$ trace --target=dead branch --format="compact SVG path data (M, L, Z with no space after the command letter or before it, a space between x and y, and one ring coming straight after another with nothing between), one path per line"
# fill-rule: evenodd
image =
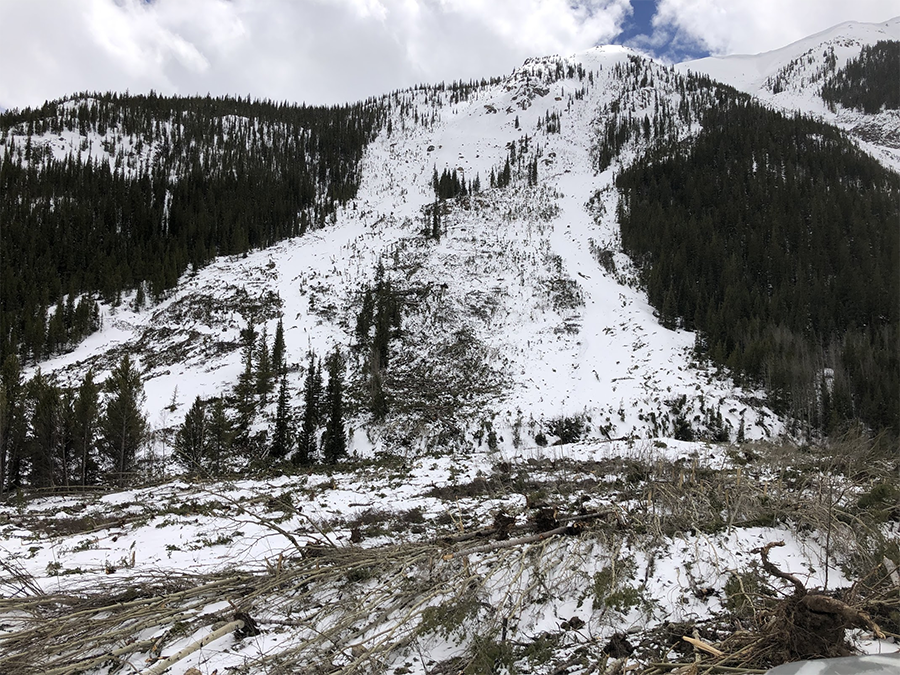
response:
M783 572L768 560L768 552L771 548L785 546L784 541L771 542L762 547L751 550L752 553L759 553L762 561L762 565L764 570L773 576L790 582L795 587L794 597L800 598L807 594L807 590L801 581L791 574Z

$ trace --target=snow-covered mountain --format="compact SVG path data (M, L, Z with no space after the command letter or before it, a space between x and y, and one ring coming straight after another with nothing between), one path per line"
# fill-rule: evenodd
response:
M310 348L323 355L336 344L350 351L363 288L372 282L378 263L406 299L401 337L391 346L396 386L406 393L384 427L370 425L365 413L353 421L352 451L393 450L398 438L421 448L437 442L469 443L493 429L501 444L528 443L555 418L576 417L584 421L585 439L671 435L676 417L686 417L701 435L710 434L710 425L733 439L742 426L748 438L780 434L783 424L760 402L762 393L738 389L727 376L693 361L693 333L662 328L635 281L630 261L619 250L613 177L617 167L644 147L642 141L632 144L611 168L596 172L597 137L614 112L642 118L664 104L676 110L681 102L676 72L617 47L602 47L573 57L533 59L498 83L475 87L463 96L452 90L417 89L388 96L390 122L365 152L359 196L337 212L328 228L243 257L223 258L184 279L160 304L135 313L126 301L118 308L104 307L103 329L68 354L41 363L42 370L80 376L91 363L109 369L122 349L132 349L144 369L150 422L159 428L177 425L196 395L207 397L230 391L240 372L241 298L272 300L256 318L272 337L279 314L283 316L289 362L303 364ZM435 199L432 177L448 170L467 182L478 178L483 190L445 207L439 243L424 236ZM530 185L522 174L506 189L489 189L490 173L499 173L513 148L521 165L537 162L537 183ZM674 133L687 137L698 128L687 124ZM290 375L295 392L301 387L302 372Z
M896 168L900 113L891 109L873 115L842 109L832 113L818 95L823 77L859 54L861 47L897 34L900 18L880 24L846 23L768 54L703 59L668 68L621 47L600 47L575 56L532 59L503 79L457 87L424 87L392 94L382 99L389 121L363 154L358 196L330 216L327 228L248 255L221 259L187 276L159 303L136 312L124 304L103 307L103 328L70 353L41 363L44 373L65 373L73 382L92 364L109 369L124 348L134 353L145 370L149 419L160 430L179 424L195 395L206 398L230 392L240 373L239 337L249 301L260 304L259 327L273 336L278 317L284 316L289 362L302 365L310 348L321 356L337 344L353 354L355 324L363 294L380 263L404 299L402 331L391 347L397 413L378 425L363 411L353 420L352 450L390 449L399 439L420 448L453 440L464 445L493 433L506 444L545 431L553 419L579 418L587 438L671 435L676 419L687 419L699 436L735 438L740 427L748 438L780 434L784 426L764 404L762 392L740 390L725 373L698 364L692 355L693 333L661 327L619 242L614 174L650 147L649 136L630 139L608 163L599 159L608 129L685 108L689 112L660 133L674 141L698 134L703 107L714 105L714 84L701 91L701 103L689 103L684 73L701 72L751 94L773 107L807 112L849 129L873 155ZM87 153L126 173L149 164L159 150L116 129L82 134L75 130L35 137L31 142L50 157ZM442 235L438 243L426 237L435 207L433 177L446 172L466 184L481 183L481 192L442 203ZM511 186L493 190L488 182L513 157ZM357 352L350 371L362 378L363 357ZM296 392L302 384L302 367L291 374L290 384ZM226 122L239 131L240 119Z
M314 196L297 218L304 225L274 245L189 266L174 287L146 283L98 306L102 327L69 350L27 368L76 387L91 367L99 382L129 353L141 368L151 435L139 467L149 486L28 498L22 491L0 506L0 649L20 673L104 673L126 666L143 673L295 672L420 674L658 672L664 667L755 669L811 654L897 651L873 621L896 633L896 520L895 453L859 435L834 446L791 448L792 423L765 391L739 386L726 366L695 357L698 336L653 308L622 241L619 177L635 164L659 162L661 149L685 153L700 139L709 111L747 109L748 98L686 71L703 72L779 108L802 109L853 130L878 123L888 131L860 146L892 167L896 110L870 115L828 110L816 96L820 58L839 64L900 26L895 20L878 27L850 23L768 55L705 60L671 68L620 46L530 60L508 76L487 82L417 87L367 102L374 130L360 158L317 172L322 183L345 172L360 180L350 199ZM283 323L291 407L298 413L310 350L323 357L338 346L346 357L348 457L339 464L265 467L268 438L254 446L260 456L237 456L223 477L198 479L172 456L173 438L196 398L230 397L243 374L241 338L250 319L269 342ZM95 158L97 168L132 178L161 165L162 223L172 224L173 193L186 174L233 173L227 139L251 143L272 166L270 151L314 144L297 126L232 114L208 122L223 129L221 146L199 149L179 117L152 122L146 138L123 124L101 129L92 119L93 98L63 102L55 120L77 109L78 124L50 123L45 133L13 124L2 141L38 177L42 158ZM372 291L388 282L397 313L380 367L389 407L375 416L367 402ZM775 153L756 148L746 167L722 163L722 170L786 178ZM835 393L835 371L797 358L812 373L813 402ZM803 596L815 587L827 589L829 606L812 617L830 631L808 630ZM260 437L273 426L277 405L272 391L253 422ZM454 196L438 199L434 180L447 181ZM838 143L815 127L811 146ZM845 604L830 596L857 581ZM200 180L196 200L215 208ZM790 345L791 333L780 325L774 336ZM828 633L823 647L808 636Z
M884 110L872 115L839 106L832 110L821 97L822 86L829 77L859 55L863 46L872 45L880 41L900 41L900 16L881 23L846 22L802 39L779 49L755 55L733 55L722 57L711 57L679 63L675 68L680 72L702 73L756 97L767 105L790 112L799 111L819 118L849 131L875 156L896 170L900 165L900 110Z

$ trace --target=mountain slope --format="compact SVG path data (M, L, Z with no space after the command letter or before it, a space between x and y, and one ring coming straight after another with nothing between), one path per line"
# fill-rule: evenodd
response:
M870 249L895 223L897 177L861 153L836 129L762 109L749 96L705 77L685 75L616 46L569 57L536 58L497 81L419 87L367 102L375 123L353 166L353 189L330 201L327 188L289 221L312 216L305 233L189 267L158 294L125 282L120 298L82 295L96 305L99 331L19 370L12 354L0 372L0 464L15 449L18 468L0 487L14 489L0 506L1 648L16 672L106 675L124 666L147 673L188 647L199 647L172 666L179 672L479 673L655 672L664 667L765 669L788 659L896 649L877 628L896 634L896 443L887 433L873 440L859 427L838 441L811 432L799 448L782 438L797 422L772 410L777 402L756 378L722 352L703 360L702 314L656 284L727 292L719 307L741 339L755 326L743 295L761 303L770 289L737 263L748 240L755 255L780 251L771 277L817 268L805 258L786 261L779 237L798 241L822 258ZM106 437L82 435L99 483L80 488L67 412L83 399L61 386L102 380L129 355L140 366L151 432L126 476L110 460ZM281 378L295 428L307 419L306 385L336 352L345 358L347 456L331 462L322 451L323 425L312 425L313 453L295 464L277 452L273 439L284 416L272 386ZM221 462L200 466L176 451L197 411L225 437L246 418ZM63 140L112 166L137 161L136 140L114 127L103 144L73 128ZM760 236L747 214L769 193L750 174L768 179L788 220L773 236ZM815 353L797 368L815 414L837 377ZM849 294L851 311L897 326L878 293L900 298L895 285ZM844 203L854 215L872 192L888 205L858 226L835 215ZM658 237L689 222L680 212L708 217L691 237ZM862 374L873 384L889 383L900 369L889 362ZM854 245L814 248L847 226ZM282 331L287 365L276 379L271 366ZM25 127L8 133L18 149L37 144ZM705 245L728 236L730 255L710 255ZM900 261L887 255L883 277L900 281ZM664 275L692 256L701 270ZM167 177L173 190L193 184L179 171ZM96 400L94 421L114 392L104 390ZM825 597L832 612L809 612L807 606ZM268 134L257 135L261 158L268 158ZM132 489L108 488L113 479L140 483ZM753 139L790 139L775 150ZM250 137L257 123L250 116L238 122ZM693 637L721 652L691 650ZM203 198L186 203L206 218ZM224 140L213 157L228 157ZM57 138L40 132L42 147Z
M873 45L880 41L900 41L900 16L881 23L847 22L803 39L779 49L756 55L735 55L724 57L709 57L679 64L675 67L681 72L701 73L757 97L767 105L787 111L798 110L850 131L879 160L896 170L900 165L900 111L887 109L873 114L841 107L833 109L821 97L821 89L832 74L846 66L847 62L859 56L863 46ZM897 87L896 73L892 86Z
M678 418L690 420L697 433L735 437L743 425L748 437L778 432L781 426L767 411L742 401L747 395L720 376L692 364L693 335L660 327L639 290L618 282L629 278L630 263L619 251L611 169L595 175L596 145L583 142L596 135L596 114L616 101L628 101L638 116L658 98L679 96L673 73L620 50L606 47L571 60L535 59L500 84L475 87L462 98L458 90L401 92L388 99L390 126L368 147L360 169L362 180L357 198L336 212L331 226L240 259L222 259L184 280L173 295L149 311L134 313L124 305L107 311L104 330L66 356L46 362L42 367L53 372L72 364L72 376L113 348L97 367L109 368L124 345L135 346L146 371L151 420L166 425L178 423L192 397L226 392L239 373L238 334L256 298L255 321L273 335L278 314L283 315L289 362L301 364L310 348L322 355L337 343L354 355L359 415L351 448L364 451L368 436L386 450L398 442L467 444L492 432L506 445L530 442L556 418L579 418L586 438L672 434ZM371 425L365 409L364 355L358 350L352 332L364 288L372 283L379 261L403 298L403 329L391 345L391 365L386 374L391 413L383 425ZM441 240L426 236L435 199L431 174L447 170L485 187L481 192L441 203ZM512 185L489 190L490 172L498 173L514 151ZM638 86L647 73L660 79L661 93ZM524 167L537 162L538 184L529 185ZM302 372L290 374L290 385L299 390ZM161 410L175 399L175 414Z

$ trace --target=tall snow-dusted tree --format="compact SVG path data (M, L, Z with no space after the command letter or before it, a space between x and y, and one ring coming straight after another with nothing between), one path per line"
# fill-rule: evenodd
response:
M292 428L292 419L289 402L289 393L286 375L282 374L280 383L277 404L275 422L269 456L277 460L283 459L288 454L291 444Z
M224 462L231 449L233 433L231 423L226 413L224 399L218 398L213 402L209 416L206 438L207 442L206 452L208 471L213 475L220 475L224 469Z
M113 471L118 474L119 484L124 485L128 473L134 470L137 451L146 439L147 429L147 422L141 408L145 397L141 375L127 354L125 355L103 385L108 396L101 421L102 452L112 464Z
M209 427L205 403L197 396L176 434L174 445L174 452L179 461L192 473L204 473L207 467L206 457L207 453Z
M268 397L273 388L273 378L274 370L272 364L268 342L267 331L264 326L260 336L257 352L256 389L259 399L260 405L264 407L268 401Z
M326 416L325 427L322 442L322 448L324 461L329 464L336 464L340 458L346 454L346 432L344 424L344 358L339 348L335 348L329 356L327 362L328 379L325 395L325 412Z
M77 392L73 405L71 424L71 431L73 447L73 458L75 465L74 477L83 485L93 484L97 477L97 464L95 455L100 411L99 404L99 388L94 381L92 368L86 374Z
M281 376L287 371L286 354L286 347L284 337L283 320L279 318L274 339L271 357L271 364L274 375Z
M240 445L246 445L249 439L249 430L257 411L257 402L256 398L257 388L254 373L254 348L256 340L256 330L251 320L247 327L241 331L243 368L234 391L235 399L236 418L234 424L234 441Z
M314 461L316 450L316 435L320 424L321 414L320 410L321 406L322 378L321 367L318 363L314 352L310 351L307 371L304 383L303 398L304 407L300 431L298 435L297 450L293 458L294 463L304 465Z

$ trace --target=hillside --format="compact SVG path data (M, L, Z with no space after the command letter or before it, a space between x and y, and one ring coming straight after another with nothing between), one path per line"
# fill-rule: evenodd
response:
M836 106L823 99L822 90L836 74L847 66L848 62L858 58L863 47L871 47L880 42L900 42L900 16L879 24L848 22L808 37L777 50L756 55L736 55L724 57L709 57L676 65L679 72L701 73L757 97L767 105L787 111L800 111L847 130L875 157L896 170L900 165L900 112L894 104L876 112L855 109L850 106ZM896 73L888 70L886 79L878 82L859 83L858 89L888 88L897 96L898 85Z
M621 47L600 47L575 56L534 58L502 79L416 87L352 106L324 110L237 100L82 95L2 117L3 260L5 356L0 391L1 647L19 673L163 672L165 658L208 639L169 672L551 673L666 672L677 662L755 671L798 658L896 650L897 481L895 396L900 378L896 349L900 268L896 235L900 186L889 146L779 109L702 75L687 75ZM850 29L858 53L872 31ZM857 120L893 119L886 110Z

